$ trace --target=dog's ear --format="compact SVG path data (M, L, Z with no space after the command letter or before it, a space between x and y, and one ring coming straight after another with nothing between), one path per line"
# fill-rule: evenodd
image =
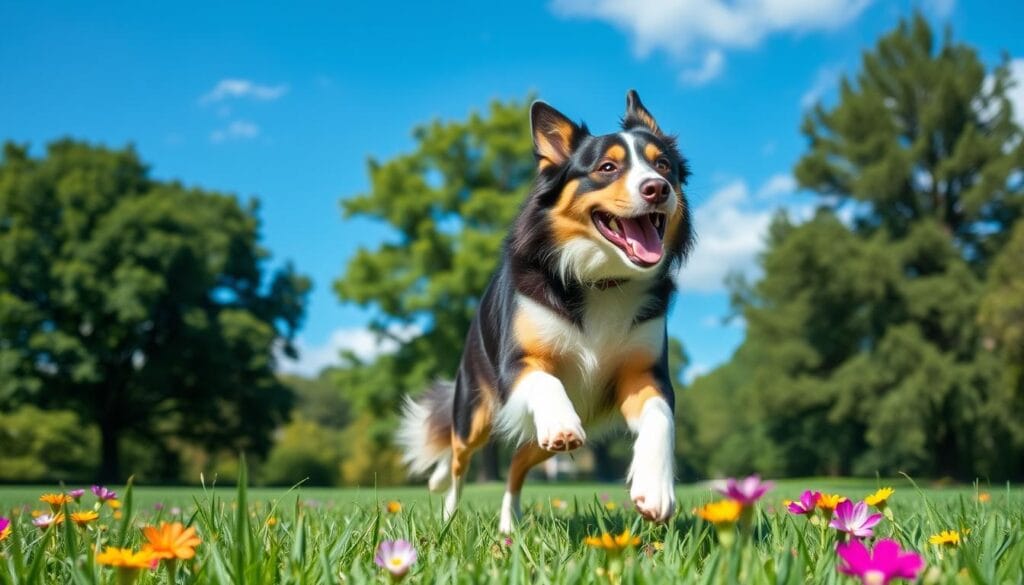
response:
M631 89L627 92L626 99L626 112L622 122L622 126L623 130L627 130L637 127L643 127L658 135L663 134L652 114L644 107L636 90Z
M549 105L541 101L535 101L531 107L531 126L535 153L542 168L548 165L562 165L569 159L576 141L580 136L583 130L569 119Z

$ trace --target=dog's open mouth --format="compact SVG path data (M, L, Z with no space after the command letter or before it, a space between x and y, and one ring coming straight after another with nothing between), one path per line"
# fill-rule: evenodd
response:
M597 209L593 214L593 221L599 232L610 242L621 249L634 264L643 267L653 266L660 261L664 253L663 240L666 224L665 214L655 212L634 217L620 217Z

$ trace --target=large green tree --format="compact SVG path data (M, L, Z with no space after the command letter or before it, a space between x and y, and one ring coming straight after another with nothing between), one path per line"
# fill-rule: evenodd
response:
M291 395L273 374L273 349L281 344L289 352L289 342L303 315L308 281L289 266L269 275L265 265L269 253L260 246L256 202L241 205L238 199L153 179L132 148L117 151L68 140L51 143L43 158L32 157L27 148L7 143L0 161L0 409L27 402L46 408L72 409L99 427L101 438L101 479L123 480L119 454L124 438L156 444L165 457L167 475L174 475L174 441L220 449L266 450L269 432L288 410Z
M794 171L799 184L822 195L822 207L812 220L798 226L782 215L773 223L761 262L765 275L755 284L734 286L735 311L747 321L747 337L731 362L696 384L688 399L692 410L714 412L700 419L690 446L707 472L758 470L782 474L906 472L928 475L1007 477L1022 473L1024 418L1020 399L1001 384L1003 363L987 348L977 321L986 275L1024 207L1020 173L1024 166L1023 136L1005 94L1010 82L1005 64L988 71L969 46L953 41L950 34L939 44L924 18L918 14L885 36L864 56L860 73L840 83L839 101L832 109L818 104L803 123L810 147Z

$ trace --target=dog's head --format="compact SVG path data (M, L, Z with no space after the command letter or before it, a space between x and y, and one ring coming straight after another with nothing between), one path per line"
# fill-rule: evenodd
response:
M626 112L621 124L621 132L599 136L591 135L585 125L578 125L546 103L534 102L531 111L532 134L540 172L531 203L536 220L545 220L550 256L562 278L585 283L611 279L650 279L668 273L688 251L691 240L689 214L683 190L689 171L674 138L664 133L633 90L627 94Z

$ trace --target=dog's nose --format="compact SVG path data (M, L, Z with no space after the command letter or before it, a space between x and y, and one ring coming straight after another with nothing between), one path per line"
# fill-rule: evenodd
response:
M640 194L645 200L653 204L659 204L667 200L671 190L669 183L663 179L657 178L653 178L645 181L640 185Z

